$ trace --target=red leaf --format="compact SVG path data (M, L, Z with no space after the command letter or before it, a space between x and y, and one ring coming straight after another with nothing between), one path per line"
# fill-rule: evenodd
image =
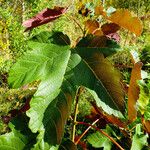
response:
M61 7L54 7L54 9L51 9L47 8L42 11L32 18L28 20L25 21L25 23L24 21L22 25L27 28L24 30L27 31L39 26L45 24L54 20L58 18L64 13L66 12L67 8Z
M105 23L107 24L103 24L101 27L102 30L105 35L111 34L112 33L116 33L120 28L120 26L114 23Z

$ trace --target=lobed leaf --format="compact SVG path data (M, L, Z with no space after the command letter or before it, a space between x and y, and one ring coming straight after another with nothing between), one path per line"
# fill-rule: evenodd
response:
M109 95L109 100L104 99L109 103L109 106L112 105L118 110L122 112L124 112L125 105L124 104L124 93L123 88L120 82L121 78L120 74L119 73L116 69L114 69L111 63L105 58L104 57L98 50L92 49L88 51L78 48L77 50L78 52L85 61L87 62L91 69L94 73L99 81L106 90L107 91L107 95Z

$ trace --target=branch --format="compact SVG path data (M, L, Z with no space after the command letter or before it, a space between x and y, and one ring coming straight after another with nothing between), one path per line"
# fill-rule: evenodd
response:
M124 150L124 148L123 148L111 137L105 132L104 131L100 129L95 126L92 125L84 122L76 122L76 124L80 124L88 126L90 126L98 131L110 139L120 150Z
M83 87L79 87L79 90L78 88L77 93L75 99L76 103L75 104L74 116L73 121L72 133L71 138L73 143L75 139L75 135L76 125L75 123L77 118L78 108L79 97L80 97L82 90L83 92Z
M82 134L75 143L75 145L77 145L81 139L92 127L93 126L89 126ZM100 118L96 119L92 124L93 125L97 123L100 119Z

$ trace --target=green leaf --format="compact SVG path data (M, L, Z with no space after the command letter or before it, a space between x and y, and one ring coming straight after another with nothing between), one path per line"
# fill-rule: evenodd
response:
M38 89L32 99L30 103L30 108L27 112L27 115L30 119L29 123L29 127L35 134L38 130L40 135L37 139L38 141L37 145L42 145L43 141L48 143L50 145L60 144L63 133L63 129L71 104L71 100L67 98L69 96L62 93L64 92L60 93L60 89L63 79L63 78L67 65L70 55L70 51L68 46L58 46L53 44L49 44L34 42L32 42L32 46L36 48L24 56L13 66L10 72L9 82L12 87L17 88L21 86L31 82L35 80L41 80ZM42 148L45 150L45 147ZM46 147L48 147L46 143Z
M95 37L88 35L88 36L81 39L78 43L76 48L75 48L77 52L79 52L81 56L86 54L88 57L91 56L93 52L98 52L103 53L105 57L109 56L116 53L121 50L120 46L115 42L113 40L109 40L104 36L95 36Z
M117 105L116 107L117 102L113 101L112 97L111 97L106 88L102 82L102 81L97 78L97 77L90 68L87 63L83 60L81 60L80 56L76 54L72 54L72 55L69 61L67 70L69 70L65 75L64 81L62 85L63 91L68 92L66 93L71 93L71 95L75 95L76 91L79 86L83 86L87 88L88 90L92 95L96 101L97 105L102 108L105 112L111 115L112 114L118 117L123 118L124 118L121 112L120 111L120 107L119 109ZM75 68L70 68L73 67ZM77 64L79 65L76 65Z
M138 83L139 87L140 87L140 91L139 98L137 102L138 108L143 116L144 113L144 115L146 119L146 120L150 120L150 110L149 112L150 108L150 92L148 87L144 81L142 80L141 79Z
M148 135L146 135L142 132L141 131L141 125L139 124L137 124L136 129L136 131L132 139L132 143L131 150L142 150L143 147L149 144L148 143L147 141Z
M100 93L100 91L97 91L98 89L96 91L98 95L100 99L104 102L110 107L123 113L125 109L125 100L124 98L125 96L123 88L120 82L121 80L121 76L118 70L116 70L107 58L103 58L105 57L99 52L97 50L91 49L91 51L89 50L85 50L78 48L78 50L77 50L79 54L88 64L90 68L94 73L98 80L99 84L101 84L101 89L103 89L107 92L104 94L104 93L100 95L98 93ZM108 114L109 110L105 108L104 110L105 110ZM107 96L109 98L106 98L106 94ZM97 100L96 96L95 97Z
M15 118L10 122L12 123L9 123L9 126L12 131L10 133L6 133L6 134L0 136L0 150L21 150L30 149L35 142L36 134L34 134L28 129L27 124L27 118L25 116L21 115L22 116L19 116Z
M102 148L103 146L104 150L111 150L112 146L112 142L107 138L109 137L104 136L104 135L97 131L97 132L94 133L88 136L87 140L93 147L98 148ZM111 130L110 132L108 125L104 131L108 134L110 135L111 134Z
M30 109L26 113L29 118L29 127L34 134L38 132L37 141L34 145L33 150L43 150L56 149L61 142L62 137L65 123L69 113L72 101L75 97L76 91L80 86L84 86L91 90L96 99L98 106L103 108L108 114L113 114L118 117L123 117L121 113L112 100L106 89L101 81L97 77L88 64L77 54L72 52L72 56L68 46L62 44L58 45L50 43L45 39L46 43L41 43L33 41L29 43L30 46L33 50L29 52L18 61L12 68L9 75L9 83L13 88L17 88L24 85L36 80L40 80L41 81L36 92L30 102ZM56 38L53 38L49 41L56 41Z
M51 32L46 31L39 33L39 34L32 37L31 40L35 42L46 43L51 43L53 44L65 46L66 45L70 45L71 42L70 41L69 37L65 34L64 34L61 32Z
M59 73L57 68L59 68L59 67L62 63L64 60L64 64L67 63L67 57L69 58L70 53L69 48L68 46L59 46L51 44L40 43L36 42L32 42L33 45L32 46L36 48L33 51L29 52L24 56L18 60L18 61L11 69L9 75L8 81L10 85L14 88L17 88L33 81L38 80L44 80L49 76Z

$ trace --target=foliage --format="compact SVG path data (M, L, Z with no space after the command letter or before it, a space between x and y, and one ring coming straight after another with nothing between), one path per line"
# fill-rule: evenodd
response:
M46 9L39 14L24 23L28 30L34 29L28 32L31 34L24 37L29 39L26 43L25 49L26 53L18 59L16 63L12 66L9 72L8 83L10 87L20 90L34 88L30 92L30 97L26 99L24 106L17 109L9 111L9 115L2 116L3 121L7 124L10 132L0 136L0 149L25 149L42 150L65 149L76 150L79 145L84 149L91 147L101 147L105 149L131 149L137 149L148 148L147 140L149 136L142 131L149 133L149 105L147 91L148 87L137 83L137 80L142 79L142 63L135 60L131 56L131 62L133 66L130 81L130 87L125 91L126 83L123 82L120 72L115 68L108 58L114 54L122 50L119 44L120 40L119 32L124 28L138 36L142 33L142 25L140 19L132 15L132 13L125 9L103 8L101 4L89 1L82 2L79 9L76 13L80 13L73 15L67 7L55 7L52 9ZM46 23L51 22L62 15L66 18L71 15L82 17L81 26L79 20L73 19L81 33L73 42L69 37L65 32L57 31L55 27L51 30L46 29L51 25L43 25L44 32L35 28ZM81 107L88 107L89 112L81 116L81 123L78 119L78 107L80 112ZM94 128L97 132L88 133L87 140L81 141L81 139L87 132L90 128ZM85 95L88 105L81 106L81 97ZM81 125L89 126L84 132L85 128L75 127ZM146 110L143 104L143 100L146 100ZM68 10L68 14L64 14L63 10ZM132 24L137 24L133 29ZM72 128L71 132L66 128ZM91 122L89 124L82 120ZM133 117L131 112L135 112ZM81 132L76 132L77 128ZM134 108L137 104L138 109ZM36 82L36 88L33 87ZM125 104L128 103L128 108ZM21 31L23 31L19 24ZM123 143L125 139L127 142ZM143 126L139 125L140 122ZM132 130L136 127L135 131ZM33 4L35 1L31 1Z

